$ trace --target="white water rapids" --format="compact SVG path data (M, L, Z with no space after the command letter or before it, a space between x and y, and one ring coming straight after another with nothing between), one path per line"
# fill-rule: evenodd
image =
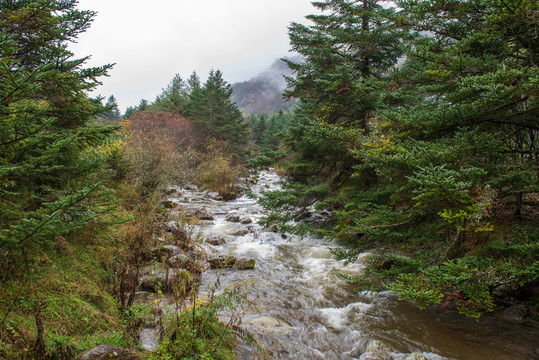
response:
M215 252L257 259L253 270L207 270L203 275L201 291L205 291L218 281L221 288L238 283L246 283L250 299L258 308L249 312L243 317L241 326L250 332L268 352L271 359L371 359L366 352L369 341L378 339L392 348L389 359L412 359L412 352L419 360L421 355L428 359L538 359L538 328L535 322L512 324L502 322L493 317L487 317L478 322L442 309L423 311L386 293L376 295L367 293L353 294L352 289L336 272L358 275L363 271L365 258L347 266L333 259L328 247L337 245L312 237L300 238L264 230L256 222L265 214L260 205L246 195L229 202L213 200L205 191L179 189L179 193L168 198L183 208L203 208L215 217L213 221L201 221L195 228L201 237L225 236L229 243L212 247ZM262 171L252 192L279 188L280 177L272 171ZM241 359L261 358L252 347L245 345L237 351ZM254 223L244 224L225 220L229 215L237 215L243 219L250 218Z

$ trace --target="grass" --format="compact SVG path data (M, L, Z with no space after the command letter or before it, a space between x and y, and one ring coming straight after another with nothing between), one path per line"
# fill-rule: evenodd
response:
M81 352L100 344L129 347L134 345L134 340L127 335L125 321L119 311L118 302L112 295L112 280L110 274L106 271L107 265L114 261L114 255L117 251L117 244L109 227L92 224L85 229L73 235L60 247L44 249L34 256L34 262L27 265L25 270L14 274L0 284L0 358L11 359L30 359L38 337L36 317L41 320L43 327L43 338L46 349L46 358L55 359L69 359Z

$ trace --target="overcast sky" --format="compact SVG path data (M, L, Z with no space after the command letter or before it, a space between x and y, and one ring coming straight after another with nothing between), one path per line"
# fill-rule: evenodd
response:
M156 0L150 2L146 0L79 0L79 9L93 10L98 12L93 24L71 48L78 57L92 55L88 66L116 63L108 78L102 78L103 84L93 95L115 96L123 112L127 106L137 105L142 98L152 101L178 72L185 79L195 70L204 81L210 68L219 69L223 72L225 80L231 83L248 80L269 66L275 59L289 55L288 25L292 22L306 22L304 17L315 12L309 0Z

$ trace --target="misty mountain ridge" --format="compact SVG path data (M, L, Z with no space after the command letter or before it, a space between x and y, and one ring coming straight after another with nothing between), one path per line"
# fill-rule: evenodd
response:
M286 110L298 102L294 99L286 101L282 98L282 94L287 86L284 76L293 76L292 72L288 67L281 59L277 59L270 67L248 81L236 83L232 84L233 93L232 100L245 115L256 114L256 115L265 114L271 115L282 109ZM296 62L301 61L301 57L297 56L286 59Z

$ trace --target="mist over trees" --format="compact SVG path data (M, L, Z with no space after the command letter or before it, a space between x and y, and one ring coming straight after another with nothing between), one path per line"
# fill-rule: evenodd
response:
M253 78L247 81L232 84L233 93L231 99L245 115L262 115L264 114L271 115L281 110L288 110L296 104L296 99L291 98L287 100L283 99L282 95L287 86L286 77L293 76L291 69L280 59L274 62L270 67ZM292 57L291 60L300 61L300 57Z

